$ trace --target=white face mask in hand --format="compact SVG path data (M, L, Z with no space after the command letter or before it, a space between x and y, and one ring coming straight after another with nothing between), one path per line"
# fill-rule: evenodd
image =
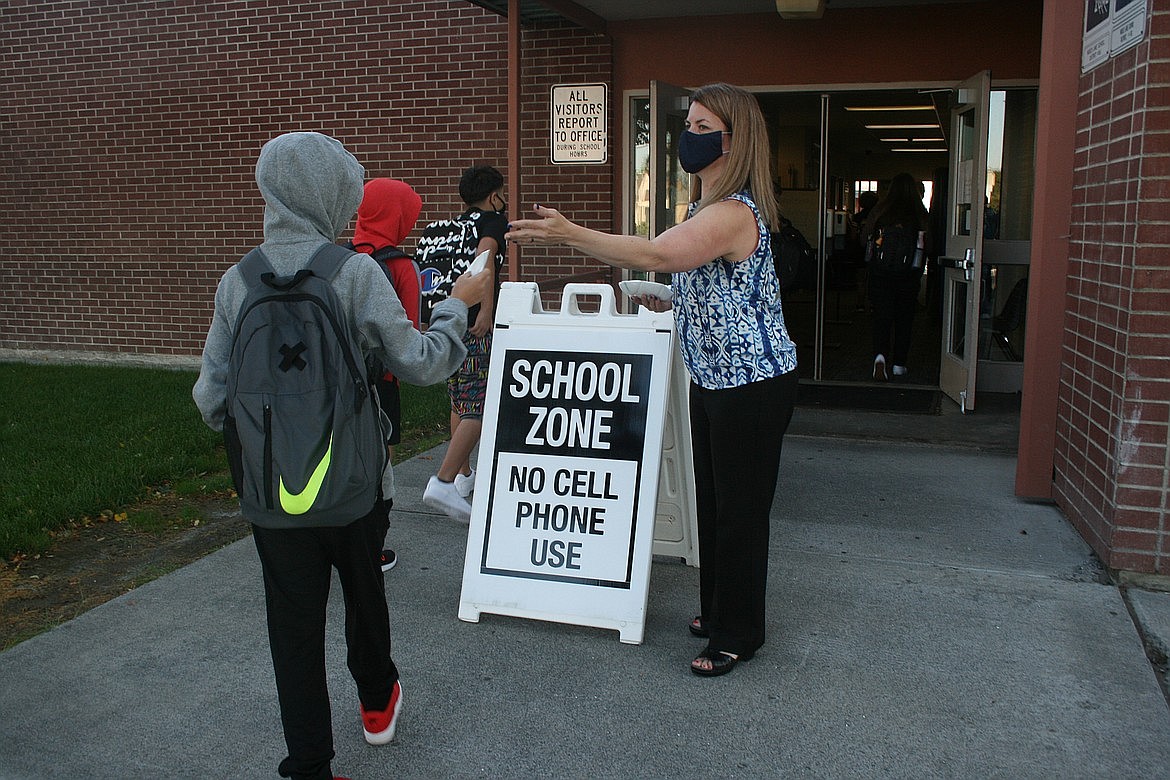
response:
M469 266L465 273L469 275L475 275L482 271L485 267L491 253L489 250L485 250L475 257L473 261Z

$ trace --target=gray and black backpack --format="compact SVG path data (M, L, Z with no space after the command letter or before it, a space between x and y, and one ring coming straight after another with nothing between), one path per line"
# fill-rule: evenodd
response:
M252 250L238 264L249 289L235 327L227 380L227 414L224 431L231 473L245 518L262 527L341 526L369 514L376 500L387 456L381 414L358 338L330 282L353 252L329 243L314 254L307 267L288 277L277 276L259 248Z

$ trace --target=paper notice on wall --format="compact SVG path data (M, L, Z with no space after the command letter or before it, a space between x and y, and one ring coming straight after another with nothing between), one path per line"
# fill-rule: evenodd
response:
M956 191L958 195L958 203L971 205L973 201L974 161L969 159L959 161L958 170L958 179Z

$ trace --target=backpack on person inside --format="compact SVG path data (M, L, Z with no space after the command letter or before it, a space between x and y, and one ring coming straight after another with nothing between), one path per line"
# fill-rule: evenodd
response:
M479 215L475 210L469 215L464 215L455 219L430 222L423 231L417 244L415 256L420 272L420 290L421 294L420 321L429 324L434 306L449 297L455 279L467 270L475 258L479 239L476 221Z
M865 259L868 267L880 275L895 276L903 276L922 268L924 252L924 233L898 224L877 228L867 242Z
M787 292L797 287L804 274L815 265L815 252L803 235L788 219L781 217L779 230L771 234L774 265L780 285L781 292Z
M393 286L394 281L390 266L390 261L402 258L409 260L414 266L417 274L418 267L413 257L394 246L387 246L372 252L358 249L351 240L342 245L355 253L361 251L373 258L377 263Z
M235 328L227 375L227 414L223 430L231 473L245 519L263 527L342 526L368 514L375 504L387 458L382 416L355 328L350 323L330 282L353 253L340 245L326 244L293 276L278 277L259 248L252 250L239 263L238 270L249 288Z
M391 267L391 260L404 259L408 261L416 276L421 277L419 266L413 257L396 247L388 246L368 254L376 261L396 293L401 298L401 293L397 287ZM346 248L354 249L351 241ZM404 301L404 309L407 306Z

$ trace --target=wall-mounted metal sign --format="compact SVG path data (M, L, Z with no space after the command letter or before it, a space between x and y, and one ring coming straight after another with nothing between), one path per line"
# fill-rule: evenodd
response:
M1082 45L1082 74L1103 63L1111 57L1140 43L1145 36L1147 9L1147 0L1085 0L1085 12Z
M598 164L608 162L608 109L607 86L603 84L587 84L583 85L561 85L552 87L550 127L551 162L555 164Z

